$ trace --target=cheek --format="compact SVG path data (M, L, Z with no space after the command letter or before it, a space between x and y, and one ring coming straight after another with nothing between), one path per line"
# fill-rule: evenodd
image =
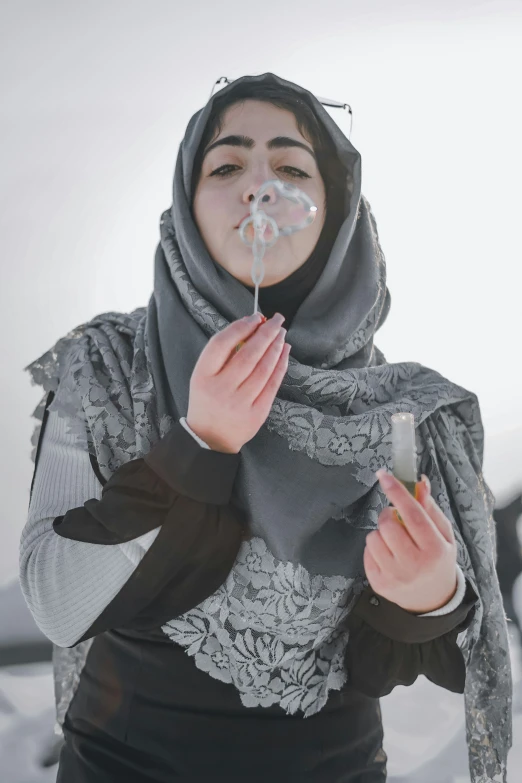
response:
M309 236L313 237L315 242L317 241L322 231L324 224L326 215L326 211L323 202L319 200L315 202L318 204L318 212L316 217L311 227Z
M320 206L318 210L318 214L314 222L314 226L318 235L320 234L324 225L326 216L326 209L324 204L321 200Z
M226 206L223 198L221 198L215 193L203 190L196 193L194 200L194 216L196 224L202 236L207 239L215 238L222 232L226 222Z
M319 185L317 185L308 194L312 199L318 208L317 215L312 227L314 231L317 231L317 234L320 234L326 217L325 192L324 188Z

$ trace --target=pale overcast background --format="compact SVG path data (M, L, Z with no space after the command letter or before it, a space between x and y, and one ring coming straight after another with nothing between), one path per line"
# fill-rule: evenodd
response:
M386 259L392 310L376 341L390 362L419 361L478 394L486 433L484 474L500 505L510 499L522 486L520 246L522 167L521 140L522 2L468 0L320 0L266 0L260 3L162 0L3 1L0 9L1 159L0 249L1 267L2 403L0 587L15 583L18 572L18 541L26 516L33 470L30 439L36 422L30 416L43 394L22 370L75 326L109 310L129 311L149 303L160 213L171 204L171 183L178 146L189 118L207 101L215 79L270 71L302 85L318 95L350 103L354 113L352 141L362 156L364 193L374 210ZM450 768L452 783L467 781L462 699L420 678L413 688L398 688L383 702L390 773L408 775L391 781L442 782ZM36 770L36 750L53 735L51 664L42 664L41 685L35 668L24 678L4 673L0 689L17 708L2 725L0 754L11 759L9 783L51 782L57 769ZM522 770L521 741L512 769ZM0 630L4 640L15 620L7 619Z

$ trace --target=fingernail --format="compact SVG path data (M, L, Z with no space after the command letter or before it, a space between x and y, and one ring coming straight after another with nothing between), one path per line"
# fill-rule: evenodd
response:
M421 474L421 478L427 488L428 491L431 495L431 483L429 479L425 474Z
M260 313L257 313L252 315L245 317L245 322L249 324L260 323L262 317Z
M389 489L393 487L395 482L393 475L381 468L375 472L383 489Z
M285 317L281 314L280 313L276 313L273 317L273 319L272 319L275 324L280 325L285 321Z

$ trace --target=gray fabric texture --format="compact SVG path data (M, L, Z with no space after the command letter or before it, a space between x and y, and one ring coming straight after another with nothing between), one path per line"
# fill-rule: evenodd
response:
M420 470L430 477L433 497L453 524L458 548L458 563L481 599L472 624L458 639L467 666L465 705L471 782L505 781L507 754L512 742L511 713L512 684L506 623L495 567L494 499L482 474L484 436L477 396L417 362L388 363L374 344L374 335L385 319L389 302L384 258L370 206L361 192L361 157L311 93L272 74L238 79L224 90L249 80L288 85L308 101L334 141L338 155L353 176L353 186L347 187L344 222L319 280L297 312L286 337L293 347L288 369L265 425L249 443L245 444L232 501L245 514L255 538L264 542L271 557L305 569L309 574L346 580L345 607L347 613L366 584L362 560L366 534L377 527L378 514L388 503L374 475L379 467L391 468L391 415L403 411L414 413ZM190 120L177 158L172 207L162 215L153 293L148 305L129 314L107 312L74 329L28 367L35 382L58 392L51 408L72 419L81 411L84 427L73 426L79 442L95 455L106 478L127 460L143 456L187 410L190 376L199 355L211 336L253 309L253 294L210 258L190 213L192 164L213 99Z

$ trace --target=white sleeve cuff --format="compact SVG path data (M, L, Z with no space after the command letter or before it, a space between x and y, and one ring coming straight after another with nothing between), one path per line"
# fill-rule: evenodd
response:
M196 441L204 448L211 450L211 447L207 444L193 432L186 421L186 417L180 418L180 422L186 431L189 432Z
M419 615L420 617L445 615L455 610L462 603L466 590L466 582L464 574L457 563L457 579L458 583L456 592L452 599L444 606L437 610Z

